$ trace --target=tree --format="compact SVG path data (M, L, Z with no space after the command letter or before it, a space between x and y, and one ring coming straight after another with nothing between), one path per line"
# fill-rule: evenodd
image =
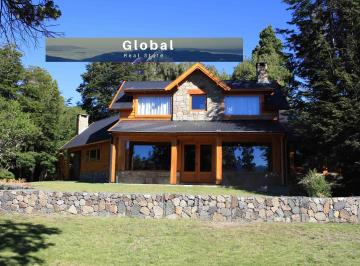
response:
M255 166L254 159L254 151L252 147L250 146L243 146L241 152L241 162L242 168L243 168L250 171L254 170Z
M15 50L13 46L8 45L0 49L0 96L4 97L8 99L15 99L15 96L18 85L19 80L21 80L24 70L21 62L21 58L22 54L19 51Z
M64 100L61 96L56 83L46 71L37 67L26 69L21 65L21 54L12 46L7 46L0 49L0 145L0 168L5 168L10 170L15 173L19 177L24 177L30 180L48 177L54 177L58 152L61 146L75 135L76 115L80 112L79 107L66 106Z
M235 80L256 80L256 64L251 60L245 60L235 67L232 77Z
M293 30L284 30L287 40L287 47L292 53L291 61L300 85L296 91L296 98L291 118L292 123L301 140L300 147L307 160L307 165L310 169L315 167L321 170L323 166L342 172L348 191L359 192L360 176L360 70L360 16L360 2L349 0L340 1L330 0L306 1L294 0L285 0L292 12L292 18L289 24L293 26Z
M61 12L58 7L52 0L23 0L19 1L9 0L0 0L0 38L3 39L3 44L17 44L19 40L23 42L28 42L30 39L36 42L39 36L52 37L58 35L56 32L49 30L49 26L47 22L50 20L56 20L61 16Z
M7 169L13 168L16 160L17 154L25 148L28 141L32 141L39 133L37 129L33 124L31 120L29 115L23 112L22 111L19 103L13 100L7 100L0 96L0 168Z
M281 40L277 38L273 29L272 26L269 26L260 32L260 39L258 44L252 52L252 57L250 60L246 60L235 67L233 75L233 79L238 80L256 80L256 63L261 62L266 62L268 65L268 75L270 80L277 80L281 85L285 85L289 83L292 77L292 76L288 68L288 60L287 56L283 53L283 46Z
M64 136L61 134L65 132L62 126L66 126L62 121L65 107L64 106L64 100L61 96L56 83L46 71L38 67L34 67L27 70L26 71L21 85L18 90L18 100L21 104L23 111L29 114L33 123L38 127L40 134L33 143L28 143L28 151L33 151L38 153L37 160L37 166L33 174L44 177L55 174L55 164L58 151L64 142Z

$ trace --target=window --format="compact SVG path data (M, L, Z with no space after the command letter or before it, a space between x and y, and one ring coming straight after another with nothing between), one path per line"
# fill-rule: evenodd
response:
M142 96L138 97L138 107L137 114L140 115L170 115L171 113L171 102L172 100L171 96Z
M170 170L171 151L171 147L170 143L157 143L135 142L129 142L127 149L128 149L126 161L126 166L127 170L166 170L166 171Z
M224 171L228 170L232 171L243 172L259 172L257 173L267 172L271 170L271 156L272 150L270 145L256 144L227 143L223 143L223 167Z
M191 95L191 106L192 110L206 110L206 95Z
M260 113L260 100L259 96L225 96L224 102L225 106L225 114L228 115L259 115Z
M90 149L92 150L88 150L87 153L87 160L90 161L99 161L100 159L100 149Z

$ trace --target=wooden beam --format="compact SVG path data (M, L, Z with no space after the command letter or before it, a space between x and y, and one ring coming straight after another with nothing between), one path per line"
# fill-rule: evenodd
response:
M116 139L112 137L111 139L110 148L110 157L109 174L109 182L114 183L116 182Z
M216 139L216 184L221 184L222 182L222 140L221 136L217 136Z
M126 167L125 168L126 162L126 140L120 137L119 136L118 147L118 159L119 163L118 168L120 171L124 171Z
M178 161L177 157L178 153L177 148L177 139L173 139L171 142L171 161L170 178L170 184L174 185L177 184L177 165Z

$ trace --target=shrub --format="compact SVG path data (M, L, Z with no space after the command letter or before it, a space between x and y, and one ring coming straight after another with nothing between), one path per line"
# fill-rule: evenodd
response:
M13 173L5 169L0 169L0 179L10 180L11 179L15 179L15 177Z
M309 197L330 197L331 195L331 184L326 180L324 175L319 173L318 174L314 168L313 170L309 170L307 174L300 180L299 184L303 186Z

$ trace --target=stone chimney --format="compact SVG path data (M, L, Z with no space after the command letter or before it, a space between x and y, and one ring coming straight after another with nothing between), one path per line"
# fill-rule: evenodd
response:
M89 115L85 114L78 114L77 117L77 135L81 134L84 130L88 128L89 122Z
M257 80L258 83L269 83L267 69L267 64L264 62L260 62L256 64Z

